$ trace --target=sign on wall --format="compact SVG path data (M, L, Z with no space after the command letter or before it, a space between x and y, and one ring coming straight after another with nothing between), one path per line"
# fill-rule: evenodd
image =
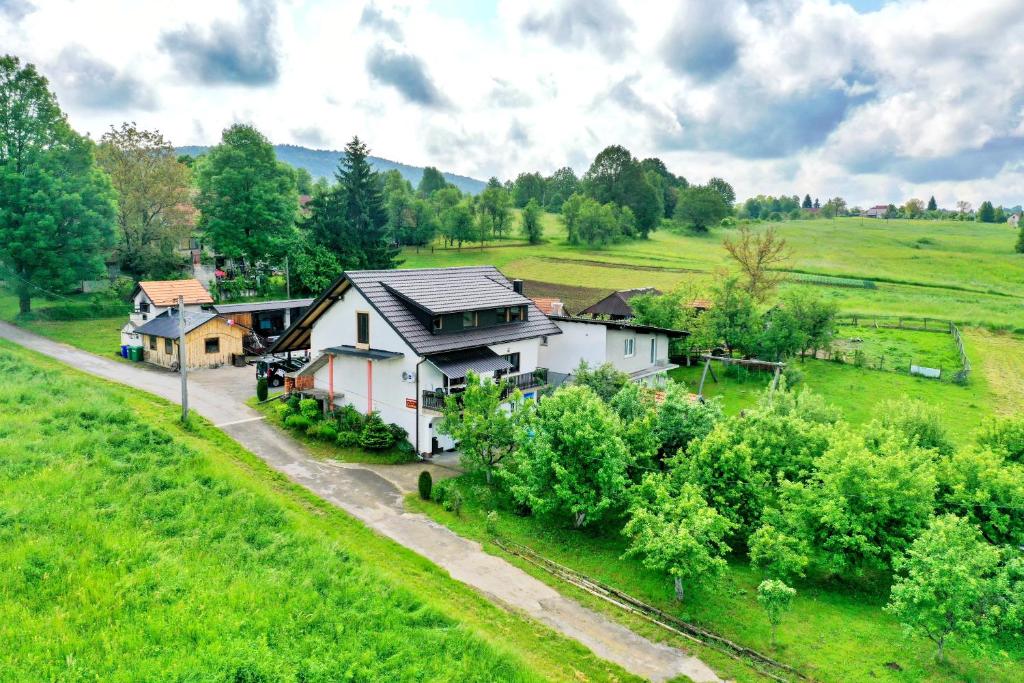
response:
M406 408L411 409L417 409L417 400L414 398L406 398L405 401Z

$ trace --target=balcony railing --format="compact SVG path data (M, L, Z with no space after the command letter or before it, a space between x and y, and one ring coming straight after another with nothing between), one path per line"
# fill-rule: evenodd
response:
M507 375L497 380L506 382L501 396L503 400L509 398L516 390L524 391L541 387L546 385L548 380L548 370L544 368L539 368L531 372L522 373ZM442 390L433 391L429 390L423 390L421 400L421 408L441 413L444 409L446 398L450 395L461 401L461 395L465 389L463 385L446 392Z

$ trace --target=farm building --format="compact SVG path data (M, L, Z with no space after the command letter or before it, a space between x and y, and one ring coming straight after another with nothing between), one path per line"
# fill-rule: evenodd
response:
M186 279L184 280L152 281L142 281L137 284L130 297L133 306L127 323L121 330L121 344L135 346L142 344L136 330L148 321L157 317L169 309L177 306L179 296L184 297L185 311L199 311L213 303L213 298L197 279Z
M215 305L214 310L224 317L233 320L235 324L242 325L264 338L277 337L289 327L293 320L297 320L314 300L310 298L259 302L229 303Z
M876 205L864 211L861 215L868 218L884 218L888 209L888 205Z
M207 311L186 311L184 315L187 364L190 369L213 367L231 363L234 357L243 353L243 338L247 333L246 329L215 313ZM167 368L178 368L180 321L176 309L169 309L135 329L140 338L145 361Z
M634 313L629 303L632 298L639 295L661 295L660 291L652 287L615 291L603 299L580 312L580 316L605 317L611 320L627 320L633 317Z

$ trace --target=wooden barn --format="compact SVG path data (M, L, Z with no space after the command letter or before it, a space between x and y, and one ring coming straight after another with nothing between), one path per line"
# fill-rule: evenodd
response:
M186 311L184 317L187 362L190 369L213 367L232 363L234 356L243 354L243 338L248 333L246 329L215 313L204 311ZM179 317L176 309L169 309L136 329L142 342L145 361L167 368L177 368L179 360Z

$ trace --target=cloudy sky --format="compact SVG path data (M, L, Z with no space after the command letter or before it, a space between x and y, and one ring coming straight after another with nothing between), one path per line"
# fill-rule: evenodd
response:
M639 157L660 156L672 170L698 183L715 174L733 181L741 198L756 193L844 196L852 204L889 203L934 194L941 205L988 199L1014 206L1024 200L1024 5L1023 0L685 0L653 3L610 0L435 0L428 2L281 0L122 1L0 0L0 49L37 64L48 77L76 128L97 138L110 125L126 120L163 131L176 144L215 144L223 128L237 121L254 123L274 142L338 149L356 133L381 157L484 178L571 165L580 173L606 144L622 143Z

